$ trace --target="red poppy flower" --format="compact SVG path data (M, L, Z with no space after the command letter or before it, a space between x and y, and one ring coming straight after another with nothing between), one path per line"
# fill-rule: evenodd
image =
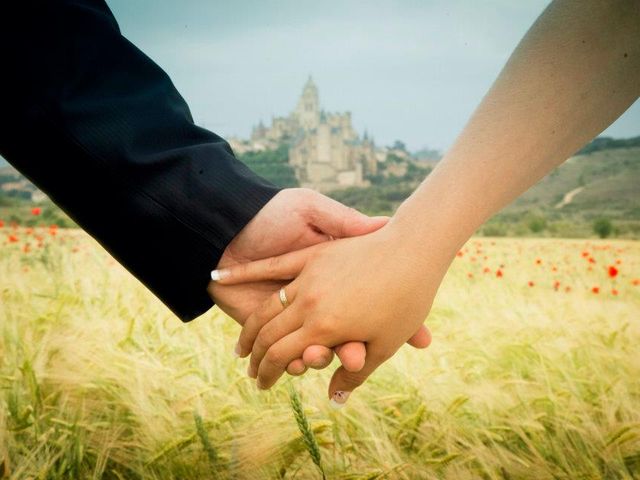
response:
M41 208L37 207L33 207L31 211L32 215L37 216L41 214L42 212Z
M496 272L496 277L500 278L503 277L503 274L501 270L499 268Z
M17 236L13 235L9 235L8 238L8 242L11 243L17 243L19 240Z
M585 257L585 258L589 256L589 252L587 251L583 251L581 255L583 256L581 257Z
M4 226L4 221L0 220L0 228L3 228Z
M593 257L589 257L588 260L589 263L595 264L596 262L594 258Z
M542 264L542 260L538 258L538 260L537 258L535 262L537 265L541 265Z
M640 279L636 279L632 280L632 285L636 286L640 286Z
M490 273L490 271L491 271L489 267L485 267L483 270L483 273Z
M528 284L529 287L532 287L536 284L532 281L529 281Z
M591 293L598 294L600 290L598 286L594 286L595 287L592 287L591 291L593 292Z
M619 292L618 291L617 289L612 289L611 293L613 294L611 295L617 296Z
M553 288L557 291L559 289L560 285L560 281L558 281L556 280L553 285Z
M618 274L619 273L618 269L614 266L609 266L608 269L608 274L610 278L615 278Z

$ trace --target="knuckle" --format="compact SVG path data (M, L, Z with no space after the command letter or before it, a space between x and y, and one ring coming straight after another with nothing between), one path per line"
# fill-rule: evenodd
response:
M240 341L249 343L255 339L256 326L255 323L255 319L253 316L248 318L243 327L240 334Z
M268 323L273 317L269 315L271 313L268 308L263 308L254 315L254 320L253 327L257 331L265 327ZM275 302L277 301L279 306L280 302L279 298L275 298L271 301Z
M278 349L273 348L268 350L265 356L265 360L275 366L284 369L288 363L286 358L283 352Z
M364 373L358 372L352 372L344 371L342 378L342 383L346 386L356 387L363 384L368 377L368 375Z
M318 195L316 191L309 188L303 188L305 187L296 189L298 194L303 198L309 199L313 198Z
M265 269L266 269L267 274L273 275L276 274L279 268L281 262L279 257L272 257L267 260L267 261Z
M323 339L329 337L335 330L335 323L330 319L325 319L313 323L313 332L315 336L319 339Z
M240 263L235 266L236 276L240 276L242 277L246 276L249 272L249 263Z
M256 338L254 342L254 350L262 351L266 351L269 347L271 344L262 332Z
M320 301L320 296L318 293L314 292L310 292L305 295L302 300L302 307L306 309L313 309L319 305Z
M352 207L347 207L347 212L350 218L358 217L360 214L360 212L356 209Z

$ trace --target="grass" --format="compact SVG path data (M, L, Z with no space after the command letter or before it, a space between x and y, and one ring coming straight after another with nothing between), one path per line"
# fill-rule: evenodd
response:
M329 479L465 479L640 478L640 243L631 241L474 239L462 251L440 291L428 322L434 333L434 343L427 352L404 348L352 396L344 410L334 411L327 400L326 389L331 369L281 381L272 391L259 392L245 374L246 361L233 359L232 350L239 327L216 309L190 324L181 324L134 279L83 233L76 231L12 231L5 227L0 233L0 475L17 479L77 479L323 478L319 465ZM620 270L613 280L607 274L609 264ZM40 248L31 236L44 236ZM10 232L19 240L6 244Z

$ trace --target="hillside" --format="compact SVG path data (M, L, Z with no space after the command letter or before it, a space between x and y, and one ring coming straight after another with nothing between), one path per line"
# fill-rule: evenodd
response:
M553 207L564 211L581 211L594 210L605 211L612 216L640 218L640 147L633 148L597 151L593 153L572 157L524 194L509 207L512 212L537 206L547 208ZM563 202L564 195L579 187L580 191L568 202Z
M640 237L640 147L595 150L591 153L576 155L552 172L492 219L485 228L499 234L501 229L507 234L520 234L523 226L531 230L537 230L528 228L530 223L547 224L543 230L548 230L551 226L551 234L557 233L563 236L584 236L590 225L596 218L606 218L614 222L620 236Z

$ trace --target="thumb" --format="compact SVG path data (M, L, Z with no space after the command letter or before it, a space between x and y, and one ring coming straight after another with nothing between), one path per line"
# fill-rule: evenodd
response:
M381 356L368 351L365 363L362 369L356 372L351 372L347 370L342 366L335 371L330 382L328 391L331 405L336 408L341 408L346 402L353 390L363 384L366 380L389 356Z
M429 347L432 341L432 336L430 331L425 325L421 325L419 328L407 342L407 343L415 348L422 349Z
M381 216L370 217L352 208L348 207L337 201L318 193L311 201L312 203L309 210L310 222L314 227L326 235L339 238L363 235L376 231L388 223L389 217Z

